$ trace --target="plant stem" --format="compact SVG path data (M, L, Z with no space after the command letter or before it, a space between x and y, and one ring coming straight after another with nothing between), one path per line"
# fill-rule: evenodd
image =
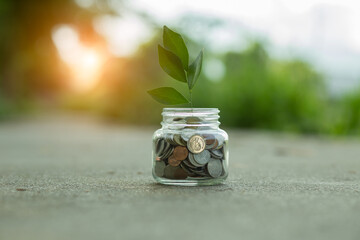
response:
M191 109L193 107L192 96L192 91L193 90L189 89L190 97L190 101Z

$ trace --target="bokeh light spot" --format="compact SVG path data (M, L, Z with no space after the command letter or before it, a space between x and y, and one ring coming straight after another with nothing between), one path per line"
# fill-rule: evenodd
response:
M72 85L75 90L82 91L86 91L92 89L96 84L98 82L101 71L102 66L105 61L104 54L100 54L102 53L94 47L88 47L83 45L79 40L78 34L76 30L72 27L68 25L60 25L53 29L52 38L58 51L60 57L68 66L71 73L72 79Z

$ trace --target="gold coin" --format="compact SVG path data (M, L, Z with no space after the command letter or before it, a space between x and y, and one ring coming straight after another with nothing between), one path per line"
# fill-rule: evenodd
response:
M204 139L204 138L199 135L193 135L189 140L187 144L189 151L195 154L202 152L205 148L206 147L206 143Z

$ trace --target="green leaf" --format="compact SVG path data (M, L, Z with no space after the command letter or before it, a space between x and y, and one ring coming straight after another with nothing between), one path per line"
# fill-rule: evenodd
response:
M159 45L158 47L159 61L160 65L165 72L172 77L177 80L183 82L187 82L185 72L182 65L180 58L170 51L166 49Z
M165 47L179 57L183 65L183 67L186 71L188 69L189 57L188 50L183 39L181 35L173 31L166 26L164 26L163 29L163 42Z
M188 83L189 89L192 89L194 86L201 72L202 66L203 54L203 50L201 50L199 54L192 64L189 67L187 75L188 79Z
M157 101L163 104L168 105L175 105L189 103L189 102L183 95L173 88L169 87L161 87L163 88L152 89L154 90L149 90L148 93Z

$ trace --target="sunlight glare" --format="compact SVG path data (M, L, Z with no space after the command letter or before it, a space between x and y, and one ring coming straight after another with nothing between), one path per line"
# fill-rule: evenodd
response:
M98 82L101 71L102 66L105 60L103 55L100 54L100 51L94 48L90 48L86 47L79 41L79 37L77 31L73 28L67 25L60 25L54 29L52 34L52 38L58 51L60 57L69 67L72 74L73 80L72 85L75 90L82 91L86 91L92 89L96 84Z
M83 52L80 58L78 64L74 65L73 70L76 81L74 81L74 87L79 90L88 90L94 87L98 80L100 71L101 63L101 58L96 51L95 51L91 49L83 49Z

